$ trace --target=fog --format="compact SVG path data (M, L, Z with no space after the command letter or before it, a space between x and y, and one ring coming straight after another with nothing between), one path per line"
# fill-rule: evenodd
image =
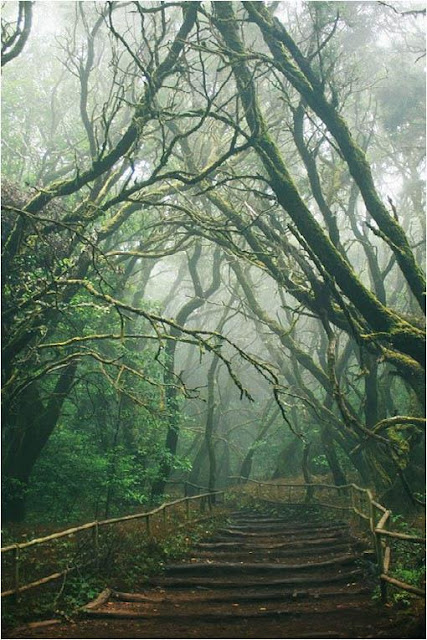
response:
M211 490L228 486L231 476L326 480L338 485L352 480L375 491L382 501L403 510L417 509L424 499L424 428L425 100L424 3L415 2L289 2L245 3L74 2L35 2L27 34L17 2L4 3L2 18L3 68L2 113L3 227L3 486L7 517L12 521L57 523L124 513L174 494L178 481Z

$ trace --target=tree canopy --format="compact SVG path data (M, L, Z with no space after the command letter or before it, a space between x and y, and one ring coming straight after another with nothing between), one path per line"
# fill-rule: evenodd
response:
M2 20L3 107L2 285L3 289L3 489L8 518L22 519L26 501L41 515L52 502L58 519L82 508L104 513L156 499L167 491L167 481L183 478L210 488L223 485L230 473L265 477L330 474L337 485L352 477L392 499L422 502L425 383L425 238L424 9L419 2L39 2L6 3Z

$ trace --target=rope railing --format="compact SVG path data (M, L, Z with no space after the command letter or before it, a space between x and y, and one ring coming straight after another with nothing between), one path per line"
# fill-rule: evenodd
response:
M361 525L368 526L372 539L377 565L382 601L387 601L388 596L387 585L390 584L397 588L425 598L425 590L392 577L389 574L392 559L391 548L387 541L398 540L413 544L426 544L426 538L392 531L385 528L391 517L391 511L373 499L372 492L353 483L342 485L336 485L324 483L296 483L264 482L246 478L242 476L230 476L229 480L235 483L237 489L244 489L244 485L251 484L256 486L256 496L261 498L262 490L267 488L269 497L273 497L277 501L293 504L309 503L336 509L352 511L359 518ZM339 499L338 503L325 503L315 497L317 492L325 489L332 490ZM295 490L299 489L299 495Z
M200 511L204 509L206 505L211 509L217 497L224 495L224 491L214 491L191 496L186 496L170 502L164 503L150 511L102 520L97 520L28 541L9 544L0 549L1 554L13 552L13 588L1 592L1 597L15 595L50 582L66 575L75 569L75 567L68 568L62 571L53 573L38 580L25 584L20 584L21 551L57 540L69 537L84 531L92 531L95 556L91 561L85 564L85 566L97 561L99 546L99 528L141 519L145 519L145 528L147 536L151 536L151 518L157 514L162 513L165 523L167 511L177 505L185 504L185 520L189 522L191 515L190 504L199 500Z

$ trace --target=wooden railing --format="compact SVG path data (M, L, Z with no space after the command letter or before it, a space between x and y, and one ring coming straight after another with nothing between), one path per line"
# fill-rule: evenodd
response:
M0 597L16 595L65 576L76 567L71 567L25 584L21 584L20 569L22 551L85 531L92 531L93 562L99 561L99 532L101 528L137 520L144 520L146 534L150 536L152 518L161 512L165 523L168 511L178 505L185 505L185 520L191 520L191 504L198 502L201 511L207 504L210 508L217 497L236 491L249 493L258 497L288 504L313 504L352 513L358 517L360 525L368 529L371 535L378 568L382 600L387 600L387 584L422 597L426 594L417 586L408 584L389 575L391 563L391 550L390 541L397 540L410 544L425 544L425 538L392 531L386 528L392 513L375 500L370 490L358 486L352 483L340 486L318 483L295 484L290 483L262 482L238 476L232 476L228 479L235 485L226 491L209 492L182 498L163 504L151 511L86 523L79 526L25 542L10 544L0 549L2 554L13 553L12 561L13 587L2 592ZM247 490L252 484L254 492Z
M121 523L138 520L144 520L146 534L150 537L152 518L156 515L162 513L164 522L166 522L167 513L177 505L185 505L185 520L191 520L191 504L199 502L199 511L206 507L211 508L217 497L224 495L224 491L216 491L192 496L187 496L161 505L151 511L97 521L90 522L39 538L24 542L9 544L0 549L2 554L13 553L13 588L1 592L1 597L16 595L26 591L58 579L72 571L75 567L68 568L62 571L54 573L37 580L22 585L20 578L21 552L32 547L43 545L62 538L67 538L83 531L93 531L93 558L92 562L96 562L99 556L99 532L101 528ZM86 563L85 566L91 563Z
M312 504L354 513L358 518L361 525L368 528L370 533L377 564L382 600L386 601L388 596L387 589L388 584L421 597L425 597L425 591L416 586L409 584L389 575L392 557L390 541L397 540L413 545L426 544L425 538L389 530L385 527L389 523L392 512L374 500L372 492L368 489L360 487L353 483L339 486L330 484L314 483L295 484L289 483L263 482L245 478L240 476L230 476L229 479L239 492L252 484L256 490L251 495L289 504ZM327 495L329 502L325 502L322 493ZM331 503L331 493L333 499Z
M205 492L209 492L209 488L206 486L196 484L191 482L187 480L170 480L165 483L167 487L167 485L179 486L180 484L183 488L183 492L185 497L193 495L193 490L199 490Z

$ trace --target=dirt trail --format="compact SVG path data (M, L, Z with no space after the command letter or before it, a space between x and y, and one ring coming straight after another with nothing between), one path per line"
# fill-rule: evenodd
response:
M142 593L105 592L97 602L91 604L86 613L87 618L72 625L61 624L30 630L21 630L20 634L8 637L32 638L371 638L422 637L415 635L404 635L387 610L374 603L363 563L361 543L352 537L347 524L339 522L326 523L307 518L305 510L301 509L298 518L274 517L243 511L231 514L227 525L212 537L194 545L192 555L181 562L167 565L163 574L152 579L148 588Z

